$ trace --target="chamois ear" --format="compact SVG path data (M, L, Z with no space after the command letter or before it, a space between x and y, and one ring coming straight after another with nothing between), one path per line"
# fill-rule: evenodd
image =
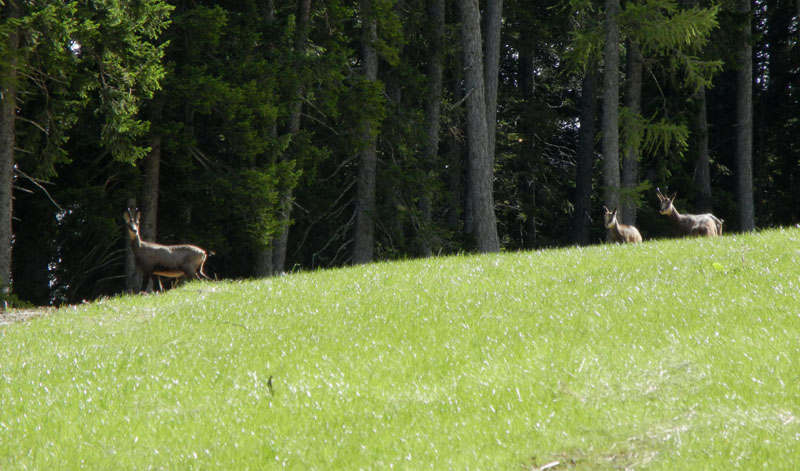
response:
M609 213L610 212L606 206L603 206L603 209L605 213Z
M126 212L123 214L124 220L126 223L130 223L131 220L129 212Z
M669 197L670 202L674 201L674 199L675 199L677 195L677 191L675 191L670 198Z

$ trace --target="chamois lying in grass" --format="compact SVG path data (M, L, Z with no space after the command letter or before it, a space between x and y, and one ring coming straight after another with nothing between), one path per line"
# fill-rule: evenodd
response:
M670 218L678 233L683 236L718 236L722 235L722 225L724 221L709 213L696 215L692 214L681 214L674 208L673 203L677 194L676 192L670 197L664 196L657 187L657 195L660 201L660 213L666 215Z
M185 277L191 279L209 278L203 271L203 267L208 254L204 249L193 245L166 245L143 241L140 236L140 221L141 213L137 210L135 217L129 208L124 216L137 269L143 273L143 285L140 291L144 291L153 275L175 278Z
M610 212L607 207L603 206L605 227L609 229L612 239L615 243L637 243L642 242L642 238L638 230L634 226L630 225L620 224L617 219L617 208Z

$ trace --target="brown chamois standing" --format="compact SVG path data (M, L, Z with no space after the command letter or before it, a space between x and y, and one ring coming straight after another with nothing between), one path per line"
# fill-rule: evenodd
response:
M612 239L615 243L637 243L642 242L642 238L638 230L634 226L630 225L620 224L617 219L617 208L610 212L607 207L603 206L605 226L610 232Z
M203 267L208 254L204 249L193 245L165 245L141 240L139 229L141 213L137 210L135 217L129 208L124 216L137 269L141 271L143 276L143 285L140 291L144 291L153 275L175 278L185 277L191 279L209 278L203 271Z
M679 235L684 236L718 236L722 235L722 225L724 221L709 213L696 215L692 214L681 214L674 208L673 203L677 193L676 191L671 197L664 196L657 187L657 193L660 203L660 213L669 216Z

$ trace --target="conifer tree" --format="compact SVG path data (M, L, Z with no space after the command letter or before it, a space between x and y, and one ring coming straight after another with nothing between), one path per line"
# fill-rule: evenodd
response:
M751 24L749 18L751 10L751 0L738 0L738 11L745 20L739 41L738 68L736 78L736 115L737 119L736 150L737 197L739 205L739 217L740 229L747 231L753 230L755 226L755 213L753 195L753 160L752 156L753 146L753 111L752 98L753 90L752 69L753 65L751 39Z
M483 252L499 251L499 246L494 209L493 180L493 160L488 151L488 136L482 49L481 44L481 32L477 0L467 0L459 3L465 72L467 118L468 160L468 183L467 206L471 213L465 222L466 230L474 238L478 251Z
M431 0L427 2L428 8L428 42L427 85L428 89L425 104L424 114L425 118L426 140L424 147L422 164L425 176L430 176L434 169L440 140L441 103L443 93L444 57L445 0ZM431 241L432 225L432 191L426 177L425 186L418 203L420 214L420 254L427 257L433 254Z
M0 43L4 52L0 52L0 287L5 295L11 289L12 223L13 179L16 137L17 83L19 60L19 49L21 29L14 22L20 18L21 12L16 0L8 0L8 4L0 14L3 28L0 32Z
M358 168L355 208L356 207L353 250L353 262L357 264L373 261L375 232L375 219L376 204L375 200L377 163L376 148L377 129L375 123L365 122L361 131L361 136L364 142L364 147L360 153ZM377 82L378 70L378 63L377 44L378 39L376 14L372 0L361 0L364 15L361 42L362 57L361 57L364 80L371 83Z
M15 165L19 173L42 179L52 178L57 173L56 166L71 161L64 147L79 116L95 96L93 112L99 118L98 141L115 160L132 163L147 153L146 143L141 140L149 125L138 116L142 101L151 97L163 75L161 63L162 51L153 41L167 24L168 6L160 0L107 2L102 4L73 2L26 2L8 0L0 16L0 42L3 46L0 68L3 92L3 134L0 179L0 282L7 287L11 284L11 256L12 174Z
M605 38L603 60L603 100L602 123L602 147L604 175L604 205L610 208L618 208L620 199L619 140L619 52L620 46L619 13L620 9L619 0L605 0Z

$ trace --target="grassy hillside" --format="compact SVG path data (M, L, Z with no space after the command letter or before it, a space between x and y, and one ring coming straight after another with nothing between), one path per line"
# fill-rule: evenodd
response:
M193 283L161 295L123 296L0 327L0 469L198 469L207 470L320 469L598 470L609 469L795 469L800 455L800 229L787 229L719 238L652 241L636 246L615 245L377 264L255 281Z

